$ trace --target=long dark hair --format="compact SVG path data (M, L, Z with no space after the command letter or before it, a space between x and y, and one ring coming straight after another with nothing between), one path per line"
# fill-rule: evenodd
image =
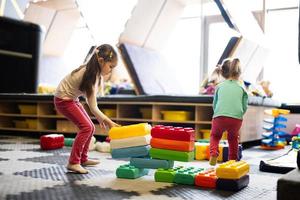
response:
M91 96L92 91L92 87L94 86L97 77L100 77L101 71L102 66L101 65L98 61L97 57L102 58L103 58L104 62L110 62L116 59L117 59L117 54L116 52L111 45L107 44L103 44L96 48L93 54L86 64L85 64L74 70L71 74L78 72L78 71L84 67L86 67L86 70L83 75L82 80L79 86L79 90L86 93L87 97ZM100 80L99 83L101 82Z

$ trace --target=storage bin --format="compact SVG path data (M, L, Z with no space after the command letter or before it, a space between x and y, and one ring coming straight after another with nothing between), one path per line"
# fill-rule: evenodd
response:
M141 108L139 109L142 115L142 118L145 119L151 119L152 117L152 108Z
M56 129L59 131L66 132L74 132L74 133L78 131L78 129L75 125L70 122L66 120L57 120L56 123L56 127L57 125Z
M24 120L13 120L15 127L15 128L26 129L28 128L28 125L26 121Z
M37 120L38 119L26 119L26 122L29 129L37 129L37 123L38 125Z
M200 132L202 135L202 139L210 139L210 135L211 131L210 129L201 129ZM224 140L227 140L227 132L228 131L224 132L222 138L220 139Z
M37 105L31 105L19 104L18 107L20 111L21 114L33 114L31 115L37 114Z
M111 118L115 118L116 116L116 109L110 109L104 108L106 109L102 109L102 111L107 117Z
M162 116L163 120L174 121L189 121L193 119L192 112L184 111L161 111Z

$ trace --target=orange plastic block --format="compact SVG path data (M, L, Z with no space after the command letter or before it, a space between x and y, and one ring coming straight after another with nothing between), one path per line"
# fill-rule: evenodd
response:
M194 143L192 140L191 142L185 141L171 140L156 138L151 138L151 139L150 143L151 147L162 149L167 149L172 150L183 151L187 152L195 150L194 149Z
M216 170L216 174L218 178L227 179L240 179L241 177L246 175L249 171L249 164L244 161L237 161L231 160L219 165Z
M197 176L196 174L195 181L195 185L202 187L209 188L216 188L216 179L217 181L216 171L214 170L207 170L209 171L200 172Z

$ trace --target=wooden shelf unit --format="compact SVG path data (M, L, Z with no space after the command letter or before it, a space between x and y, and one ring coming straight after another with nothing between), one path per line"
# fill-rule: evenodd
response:
M116 115L109 117L114 121L122 125L127 125L137 123L148 123L152 125L158 125L158 124L187 127L191 127L195 129L197 133L203 128L210 128L211 124L212 110L212 104L206 104L184 103L148 102L98 102L99 107L106 115L105 111L115 111ZM76 133L78 129L62 115L56 112L53 101L13 100L0 100L0 130L35 132L50 133ZM164 120L161 111L187 111L192 113L192 119L185 121ZM96 135L106 135L105 130L101 130L95 116L94 118L85 102L81 102L95 124L96 128ZM28 105L36 107L36 114L31 114L21 113L18 105ZM26 120L32 120L37 123L36 128L22 127L26 125Z
M163 102L113 101L99 101L98 105L101 110L108 115L114 121L122 125L128 125L138 123L148 123L152 125L158 125L158 124L175 126L188 127L194 128L196 131L196 137L201 138L200 129L211 129L211 121L213 113L212 104L210 103L190 103L168 102ZM64 116L57 113L54 107L53 101L49 100L22 100L7 99L3 100L0 100L0 131L40 132L41 133L59 133L74 134L78 131L77 127L67 120ZM241 129L240 142L246 142L261 139L263 113L266 107L258 106L249 106L246 114L244 117L243 125ZM164 120L161 111L186 111L191 113L191 119L183 121ZM85 102L81 102L94 123L96 128L95 135L107 135L107 130L101 130L96 118L92 116ZM36 114L21 114L20 112L19 105L30 105L36 107ZM24 127L27 121L31 122L31 126L27 127Z

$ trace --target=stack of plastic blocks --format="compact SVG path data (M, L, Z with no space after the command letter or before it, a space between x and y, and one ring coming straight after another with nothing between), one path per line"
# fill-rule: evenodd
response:
M209 160L210 155L209 150L209 142L196 142L195 145L195 159L198 160ZM229 152L229 148L227 143L221 143L219 146L219 152L218 161L220 162L224 162L228 161ZM239 161L242 157L242 147L239 143Z
M249 184L249 174L248 176L249 168L249 164L244 161L235 161L231 160L219 165L216 170L216 174L218 178L216 182L216 188L221 190L238 191L245 187Z
M40 137L40 145L41 149L46 150L51 150L56 149L63 148L64 144L64 135L60 134L47 134L49 135L44 135Z
M191 128L174 127L170 126L156 125L158 126L153 127L151 131L151 136L152 136L150 144L151 146L150 153L150 157L154 159L160 159L178 161L188 162L194 160L194 151L195 131Z
M151 126L146 123L139 123L141 124L136 124L125 126L118 127L114 127L109 131L110 145L112 158L118 159L119 158L145 158L149 159L149 153L150 145L149 147ZM131 164L122 165L117 169L116 174L118 178L125 178L132 179L140 177L147 174L149 170L144 167L140 166L136 167Z

